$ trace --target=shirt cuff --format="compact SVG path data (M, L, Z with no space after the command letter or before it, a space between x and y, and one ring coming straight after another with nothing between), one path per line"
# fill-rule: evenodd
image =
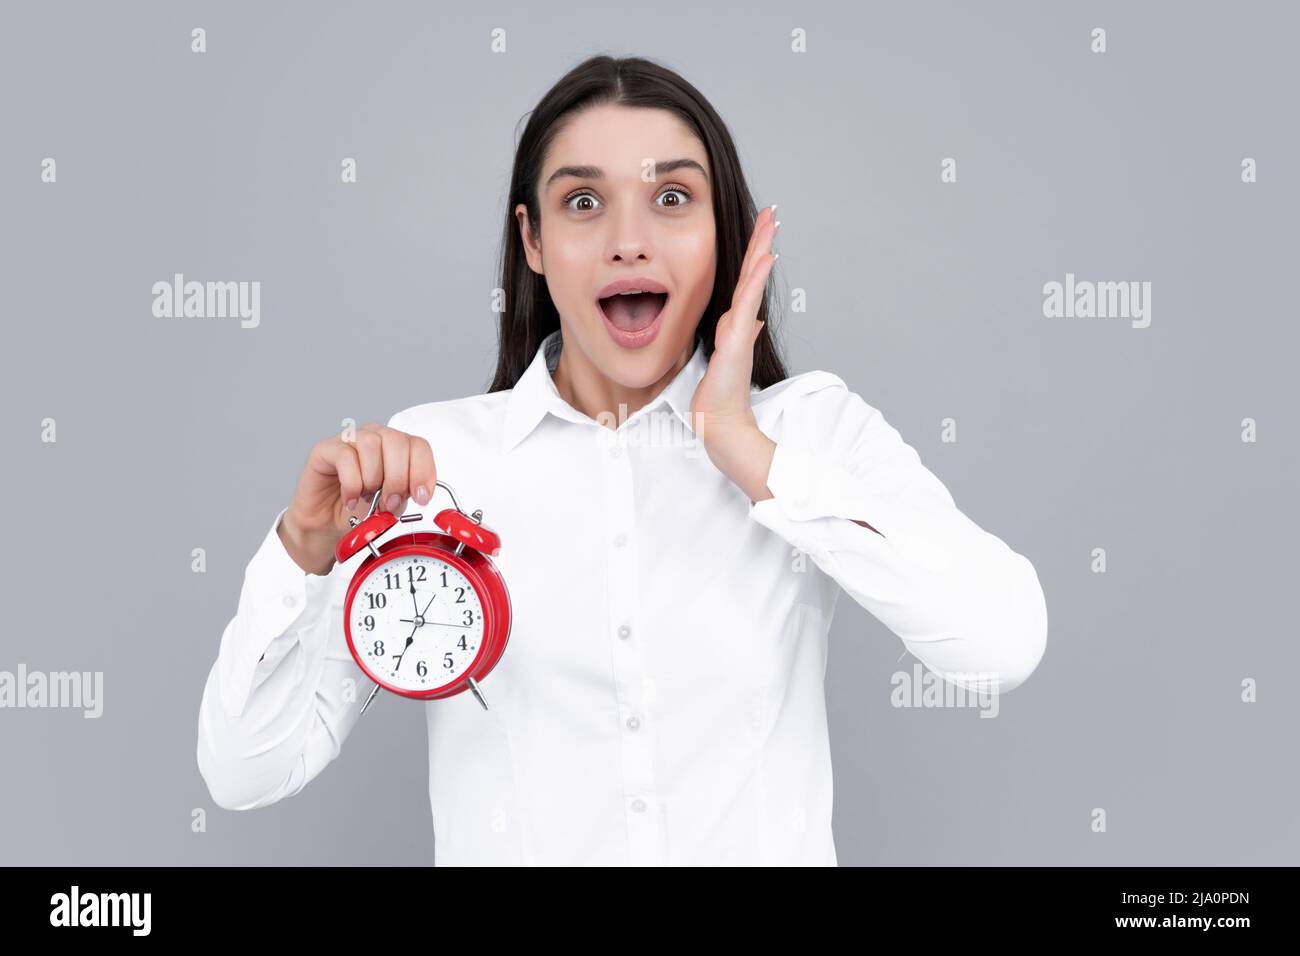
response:
M277 529L287 507L277 514L260 546L246 567L236 616L223 639L220 655L223 705L231 716L240 716L259 674L269 674L296 642L296 630L289 630L308 608L319 609L326 603L323 598L330 585L330 576L308 573L296 563L286 550Z
M775 497L752 503L749 513L751 517L774 530L777 523L810 521L814 519L832 517L865 521L879 532L861 529L874 536L889 538L891 522L886 508L864 488L864 481L835 460L818 452L777 442L765 484Z

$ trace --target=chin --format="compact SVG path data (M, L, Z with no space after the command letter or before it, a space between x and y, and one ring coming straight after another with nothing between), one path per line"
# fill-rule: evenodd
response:
M662 379L684 350L690 338L690 330L661 329L652 343L635 348L628 348L611 341L604 327L599 327L594 330L601 344L599 353L609 364L610 377L629 387L647 387Z

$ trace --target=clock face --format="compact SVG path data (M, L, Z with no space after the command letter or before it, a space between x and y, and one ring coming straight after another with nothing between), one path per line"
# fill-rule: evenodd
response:
M371 673L394 687L417 692L442 687L463 675L473 662L483 641L484 619L479 595L459 569L431 556L415 554L377 563L357 588L350 607L350 630L353 646Z

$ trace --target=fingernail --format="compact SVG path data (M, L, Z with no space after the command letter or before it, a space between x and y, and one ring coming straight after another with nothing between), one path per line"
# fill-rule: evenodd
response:
M354 497L347 500L345 504L346 511L352 511L356 506L358 499Z
M387 510L391 513L395 513L397 509L401 504L402 500L398 494L395 493L390 495L387 501Z
M429 493L426 487L422 485L417 487L415 497L420 504L426 504L429 499Z
M777 207L776 203L771 206L771 211L774 218L776 211Z
M774 225L774 230L779 228L780 224L781 226L781 221L776 221Z

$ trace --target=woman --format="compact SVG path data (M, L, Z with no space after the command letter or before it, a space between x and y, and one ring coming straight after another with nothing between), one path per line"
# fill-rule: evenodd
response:
M682 77L643 59L600 56L573 69L539 102L518 145L504 247L499 353L495 380L484 394L423 404L313 447L294 494L248 567L237 614L227 627L202 700L197 760L216 803L247 810L296 794L340 753L372 685L350 656L343 634L342 599L359 557L335 566L333 546L377 491L387 511L426 511L440 477L504 539L497 563L511 591L513 627L505 655L483 684L491 710L467 694L425 703L437 864L833 864L831 767L823 689L828 631L840 589L889 627L912 653L955 685L995 693L1022 683L1044 653L1047 611L1031 562L970 521L885 418L829 371L788 376L773 344L764 289L774 262L775 206L755 215L733 144L717 113ZM438 657L437 636L421 651Z

